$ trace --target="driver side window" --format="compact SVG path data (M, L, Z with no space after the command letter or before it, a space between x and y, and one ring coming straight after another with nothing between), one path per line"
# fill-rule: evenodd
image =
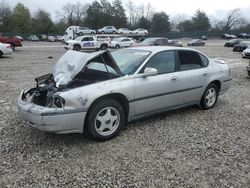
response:
M175 71L176 69L175 59L175 55L174 51L163 51L165 52L161 52L153 56L148 62L145 67L145 68L149 68L148 67L157 69L158 73L159 74L170 73Z

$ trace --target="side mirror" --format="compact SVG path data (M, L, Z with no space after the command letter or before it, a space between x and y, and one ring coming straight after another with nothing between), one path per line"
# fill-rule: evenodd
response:
M143 77L154 76L158 74L158 70L157 69L148 67L149 68L145 68L144 71L142 75Z

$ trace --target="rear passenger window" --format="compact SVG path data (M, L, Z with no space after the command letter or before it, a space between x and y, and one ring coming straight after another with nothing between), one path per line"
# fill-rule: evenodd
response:
M164 51L166 52L161 52L153 56L147 63L145 68L150 67L150 68L154 68L158 70L158 74L168 73L176 71L175 70L175 55L173 51Z
M181 71L188 70L196 69L201 68L206 66L208 62L203 62L202 58L201 57L197 52L187 51L178 51L180 63L180 69ZM206 61L205 59L204 61Z

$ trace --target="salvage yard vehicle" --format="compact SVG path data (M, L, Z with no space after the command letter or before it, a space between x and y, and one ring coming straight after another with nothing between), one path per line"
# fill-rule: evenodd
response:
M1 59L3 55L9 55L13 52L11 48L11 45L9 44L5 44L0 42L0 57Z
M91 29L87 27L80 27L76 30L76 34L82 36L80 35L89 34L95 34L96 32L96 31Z
M149 37L151 38L147 38L140 43L139 43L135 45L142 46L167 46L169 45L168 40L167 38L163 37Z
M118 33L121 34L132 34L132 31L126 28L120 28L119 30L118 28Z
M108 36L104 35L97 35L93 36L89 35L90 36L85 35L87 36L82 36L78 37L74 40L68 40L65 44L65 49L70 50L68 49L77 51L82 50L99 50L99 49L103 50L107 49L110 45L111 44L111 40Z
M35 35L31 35L27 37L27 40L30 41L34 42L35 41L40 41L40 39Z
M221 38L224 39L236 39L237 37L238 36L228 34L225 34L221 35Z
M154 114L193 105L197 105L206 110L214 107L217 101L219 95L225 92L230 88L231 82L230 71L227 65L224 61L210 59L205 55L198 51L193 49L173 47L136 47L117 50L111 53L108 51L101 51L90 53L83 53L70 50L65 53L54 66L53 73L36 78L36 86L26 91L23 90L18 98L17 104L21 117L31 126L40 130L59 134L68 133L82 133L86 130L90 136L97 140L106 140L115 137L126 123L126 122Z
M10 38L6 37L0 37L0 41L1 43L10 44L11 46L12 51L14 51L16 47L22 47L22 44L20 39L14 37Z
M243 39L232 39L228 41L224 44L224 47L233 47L243 41Z
M139 28L137 29L133 31L132 30L132 34L141 35L147 35L148 34L148 30L147 30L143 28Z
M177 40L168 40L169 46L183 47L183 46L182 42L181 42Z
M98 30L98 33L103 34L117 34L118 33L117 29L113 26L106 26Z
M241 52L248 48L249 44L250 46L250 41L243 41L238 44L234 46L233 51L236 52Z
M242 58L250 58L250 43L247 48L242 52Z
M135 43L135 41L133 39L125 37L121 38L116 38L111 41L111 43L110 47L113 48L129 47L134 45Z
M205 46L205 42L201 39L194 39L190 41L187 43L187 46Z

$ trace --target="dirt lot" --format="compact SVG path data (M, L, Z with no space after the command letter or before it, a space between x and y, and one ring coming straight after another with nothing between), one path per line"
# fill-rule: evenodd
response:
M24 47L16 50L12 56L0 59L0 158L0 187L236 187L250 187L250 80L247 76L245 68L249 60L242 59L240 53L232 52L232 48L223 48L223 41L217 40L209 40L206 46L197 48L209 56L224 58L229 64L234 82L230 91L220 97L215 108L208 111L202 111L195 107L188 108L168 113L165 113L131 123L125 128L118 137L106 142L96 142L82 135L55 135L39 131L29 127L20 119L16 106L16 99L22 88L29 88L35 84L34 80L36 76L51 72L52 65L65 51L62 45L57 43L36 42L32 43L24 42ZM54 58L48 60L49 55Z

